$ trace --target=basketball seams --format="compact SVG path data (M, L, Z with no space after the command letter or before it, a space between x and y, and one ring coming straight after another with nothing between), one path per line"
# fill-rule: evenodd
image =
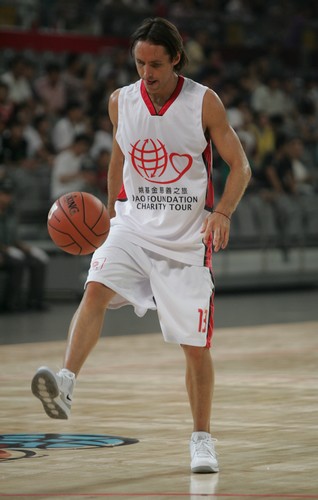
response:
M97 219L93 225L91 227L88 223L86 219L86 214L87 210L84 201L83 193L82 192L80 193L81 197L83 213L83 222L86 226L93 234L97 236L101 236L108 233L106 231L99 233L97 233L93 230L101 219L102 216L105 209L105 207L101 200L97 199L99 203L101 208L100 213Z
M97 249L97 246L92 243L91 242L81 231L72 220L71 220L66 211L60 202L60 200L59 199L59 204L61 208L67 219L70 223L76 230L81 237L94 248ZM82 207L84 215L85 215L85 205L83 199L82 193L81 192L82 204L83 202L83 207ZM85 226L90 230L91 228L87 225L84 219L86 218L84 216L83 221L84 222L85 222Z
M103 214L106 209L104 205L103 205L101 201L101 211L99 216L95 223L91 228L92 231L101 219ZM109 230L108 231L104 231L104 232L98 234L101 235L108 234ZM96 234L95 232L94 234Z
M101 200L86 192L72 192L61 196L52 206L49 215L47 223L49 233L52 239L58 247L67 252L74 255L87 255L94 252L105 240L109 232L109 218L107 210Z
M77 254L81 254L82 248L74 239L70 234L55 227L49 223L48 222L48 226L49 226L56 232L60 234L62 234L70 238L72 241L71 243L63 244L59 244L59 246L61 249L65 249L75 244L79 249L79 253ZM55 218L58 220L59 220L56 216Z

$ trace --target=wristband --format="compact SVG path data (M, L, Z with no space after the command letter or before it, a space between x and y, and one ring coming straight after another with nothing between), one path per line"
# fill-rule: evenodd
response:
M213 213L217 213L224 216L225 217L230 221L231 221L231 218L225 214L221 212L214 210L213 209Z

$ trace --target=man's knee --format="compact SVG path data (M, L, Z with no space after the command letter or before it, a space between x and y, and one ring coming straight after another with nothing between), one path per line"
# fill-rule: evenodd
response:
M202 359L206 357L206 356L210 356L210 352L209 348L205 347L202 347L187 345L182 344L181 347L183 348L186 358L196 363L201 363Z
M89 307L98 309L100 308L107 309L109 303L115 294L116 293L104 285L100 283L96 282L89 282L86 287L83 297L82 301L85 305Z

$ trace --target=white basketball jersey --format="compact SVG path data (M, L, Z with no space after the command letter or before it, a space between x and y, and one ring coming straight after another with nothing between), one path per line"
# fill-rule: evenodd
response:
M116 216L112 221L112 232L115 238L119 228L124 229L129 239L140 246L181 262L194 265L208 265L211 255L211 244L208 249L203 243L201 230L202 224L213 204L212 169L212 157L211 144L206 140L202 126L202 101L207 88L189 79L179 76L177 88L158 114L141 80L120 90L118 105L118 127L116 139L125 157L123 173L123 187L115 205Z

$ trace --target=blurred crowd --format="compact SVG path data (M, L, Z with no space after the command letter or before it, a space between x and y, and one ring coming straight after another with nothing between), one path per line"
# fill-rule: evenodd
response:
M242 42L239 38L244 34L244 44L261 46L276 39L281 46L285 45L299 47L304 26L317 29L318 8L316 0L306 0L302 2L298 0L269 0L265 2L261 0L92 0L88 2L84 0L42 0L1 0L0 6L5 6L2 15L10 23L25 29L44 28L48 30L62 30L90 34L127 36L145 17L160 16L170 18L185 35L206 26L208 30L220 43L224 44L235 21L234 30L230 33L232 43Z
M85 17L86 27L94 22L99 24L92 31L102 34L126 35L147 15L163 15L173 21L183 33L189 64L183 74L215 90L223 101L231 124L238 133L251 164L253 175L248 191L272 203L282 194L293 205L296 200L318 196L318 72L298 54L306 54L299 43L300 27L317 18L317 2L305 2L300 7L295 1L266 2L244 0L160 1L98 0L89 2L91 16ZM18 213L20 222L28 223L27 232L20 237L27 240L47 237L45 224L47 211L53 201L67 191L87 191L107 202L107 169L112 147L112 131L107 109L108 99L113 90L134 81L137 77L128 49L113 46L100 55L65 53L57 55L45 53L4 51L0 57L0 197L7 178L12 182L10 202ZM75 27L80 31L87 2L77 0L44 2L30 0L10 3L29 7L27 18L30 27L40 25L57 28L63 19L65 29ZM228 51L229 35L225 30L226 22L237 19L247 28L243 42L257 48L251 52ZM222 192L229 167L214 153L214 179L216 195ZM40 234L32 234L32 223L41 221L45 230ZM294 59L285 57L285 49L298 46ZM3 206L0 202L0 230Z
M107 111L108 98L113 90L136 79L135 69L128 49L114 46L101 55L64 53L59 55L27 52L23 53L3 52L0 68L0 176L9 173L16 182L20 208L26 202L29 208L46 200L52 201L65 191L84 189L105 198L107 191L107 166L112 147L110 122ZM293 65L284 59L284 50L273 41L265 49L257 51L250 59L229 58L216 37L210 33L211 28L203 23L200 29L195 29L185 35L185 46L190 62L183 74L208 86L217 92L225 105L231 125L237 132L249 157L254 173L250 189L265 189L295 194L315 191L317 187L318 153L318 74ZM227 166L215 156L215 182L217 191L221 191L227 174ZM251 10L251 2L230 1L225 4L228 11ZM163 6L164 2L144 2L137 3L148 8ZM179 2L172 2L169 11L171 16L177 17ZM203 7L209 2L187 2L189 9L198 3ZM113 3L104 1L105 6Z

